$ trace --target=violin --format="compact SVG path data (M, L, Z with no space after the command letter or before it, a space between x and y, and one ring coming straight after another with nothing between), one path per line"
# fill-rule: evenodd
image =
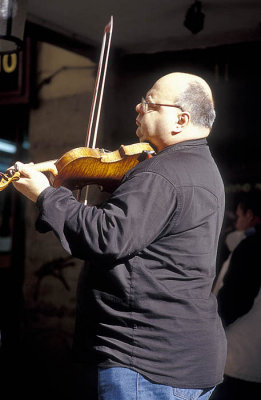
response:
M147 143L139 143L125 146L121 145L119 149L112 152L108 152L102 149L96 148L96 141L103 94L110 47L113 24L113 18L111 17L110 22L105 26L102 47L94 91L87 133L86 138L85 147L79 147L67 152L60 159L34 164L34 168L41 172L47 173L50 183L56 188L63 185L71 190L80 190L84 187L91 184L96 184L102 187L106 191L110 193L119 185L125 173L136 165L143 159L151 157L154 153L153 148ZM11 182L16 181L21 177L16 165L3 173L0 172L0 191L6 188ZM96 115L96 121L94 129L93 129L94 116ZM91 148L90 143L91 136L93 137Z
M60 158L56 160L47 161L33 165L35 169L41 172L47 173L49 180L53 187L57 188L61 186L64 186L71 190L81 190L84 186L94 184L101 186L105 191L110 193L117 188L126 172L145 159L153 156L155 152L149 143L137 143L130 145L121 145L118 150L110 152L103 149L83 147L73 149L67 152ZM0 172L0 191L4 189L13 181L19 180L20 174L18 170L15 167L7 170L4 174Z

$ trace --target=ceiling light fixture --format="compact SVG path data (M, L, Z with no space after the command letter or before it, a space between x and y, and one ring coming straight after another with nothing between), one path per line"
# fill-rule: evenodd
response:
M184 26L188 29L194 34L196 34L202 30L204 26L204 21L205 15L201 10L202 5L201 1L196 0L189 8L186 13L184 22Z
M16 52L21 49L23 41L25 23L26 15L26 8L27 0L0 0L0 53L6 54Z

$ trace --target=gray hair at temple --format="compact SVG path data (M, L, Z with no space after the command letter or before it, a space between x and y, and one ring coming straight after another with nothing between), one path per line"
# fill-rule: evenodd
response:
M187 84L187 88L177 96L176 103L185 111L189 111L191 118L191 123L194 125L206 128L211 129L215 119L216 115L213 98L199 80L195 80Z

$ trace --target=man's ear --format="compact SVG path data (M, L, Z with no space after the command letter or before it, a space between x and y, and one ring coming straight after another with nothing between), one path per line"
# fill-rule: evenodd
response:
M183 112L179 114L177 118L177 122L175 123L174 128L171 133L173 134L171 135L175 135L182 132L184 128L185 127L187 126L190 120L190 114L187 112Z

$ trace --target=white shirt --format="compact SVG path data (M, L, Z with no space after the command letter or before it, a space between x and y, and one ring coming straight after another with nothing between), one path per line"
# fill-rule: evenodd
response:
M261 382L261 287L254 303L252 309L246 314L238 319L227 328L226 332L228 344L228 349L227 360L225 370L225 374L232 377L253 382Z

